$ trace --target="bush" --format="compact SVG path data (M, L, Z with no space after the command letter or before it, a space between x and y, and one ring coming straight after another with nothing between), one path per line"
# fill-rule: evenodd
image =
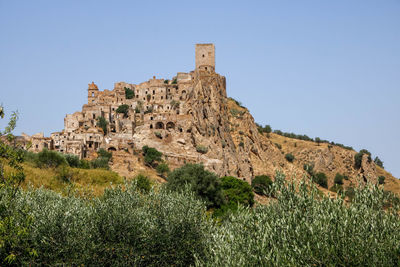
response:
M208 148L202 145L197 145L196 147L196 151L202 154L206 154L208 152Z
M262 195L268 195L270 192L271 187L273 183L269 176L265 175L261 175L259 176L255 176L253 180L252 181L251 185L253 189L257 194Z
M90 162L90 167L94 169L98 168L105 169L109 170L109 164L108 166L109 159L104 157L98 157L98 158L91 161Z
M126 99L133 99L135 96L135 94L133 90L129 88L125 87L124 86L125 94Z
M79 161L79 163L78 168L85 169L90 169L90 162L87 160L82 159L82 160Z
M164 162L159 164L158 165L156 168L157 173L162 177L164 177L164 175L170 171L169 167L167 163Z
M101 198L90 200L86 200L75 197L63 197L56 193L42 189L26 191L21 191L16 197L16 205L11 211L15 226L25 225L29 218L31 223L19 233L15 231L15 241L10 249L17 253L12 264L18 266L40 266L44 265L61 266L194 266L196 257L204 257L206 240L212 225L210 221L205 219L205 209L203 203L195 198L191 192L173 193L162 190L158 193L151 191L147 194L142 194L134 182L121 187L107 190ZM0 247L1 266L8 266L3 260L5 247ZM0 204L3 204L2 191L0 188ZM27 216L23 216L22 210L27 210ZM28 245L32 244L32 250Z
M339 173L337 173L334 179L334 183L340 185L344 184L343 183L344 176Z
M172 82L171 84L177 84L177 79L175 78Z
M98 157L107 158L109 161L112 157L112 153L105 150L106 149L101 148L97 151Z
M143 146L142 149L144 157L144 162L149 166L150 166L154 167L156 162L160 162L161 161L162 153L155 149L147 146Z
M147 176L140 174L135 177L135 178L138 190L143 193L149 193L149 192L151 189L152 184L150 180Z
M105 136L107 133L108 122L105 118L101 116L97 118L97 123L96 125L102 129Z
M220 207L224 203L223 198L222 190L220 184L219 178L215 174L204 169L204 165L192 164L187 164L182 167L174 170L175 171L170 172L167 178L167 189L174 191L181 191L187 186L199 197L205 201L207 207Z
M78 156L71 154L65 154L64 156L66 160L70 167L79 167L79 165L80 161Z
M320 185L321 187L328 188L327 177L325 174L325 173L320 172L316 174L315 174L313 178L313 181Z
M43 149L42 151L37 154L36 161L37 166L41 168L54 168L64 164L68 164L65 158L61 153L54 151L50 151L46 149Z
M378 179L378 183L380 184L384 184L385 182L385 176L379 176Z
M362 163L362 159L364 154L368 155L368 162L370 162L372 161L371 157L371 153L367 150L365 149L360 150L354 157L355 161L355 168L358 169L361 167Z
M381 209L386 197L375 187L370 187L357 189L352 203L348 208L341 197L330 199L324 196L318 201L318 189L303 183L297 186L293 183L286 183L282 175L278 175L274 183L277 194L276 202L266 205L260 205L253 209L245 208L239 208L238 212L232 214L218 227L213 228L211 237L207 243L206 256L197 260L197 266L356 266L397 266L399 259L398 240L400 240L400 220L395 211L387 213Z
M343 186L339 184L334 184L330 189L330 191L337 193L339 193L343 192Z
M129 109L129 105L123 104L124 105L120 105L117 109L116 112L119 113L125 114L124 115L124 117L127 117L128 115Z
M374 163L378 166L382 168L384 168L383 163L379 158L379 157L376 156L374 160Z
M292 161L296 158L290 153L289 153L285 155L286 160L289 162L294 162Z
M261 125L257 124L256 125L258 129L259 133L266 133L268 134L272 132L272 129L270 125L265 125L263 128Z
M254 202L254 194L250 185L246 182L234 177L230 176L228 177L224 177L220 179L220 185L222 189L224 198L224 203L221 207L214 211L214 216L220 216L230 211L236 211L239 205L241 205L249 207L253 206Z
M276 143L275 142L275 146L279 149L280 149L281 151L282 147L280 144Z

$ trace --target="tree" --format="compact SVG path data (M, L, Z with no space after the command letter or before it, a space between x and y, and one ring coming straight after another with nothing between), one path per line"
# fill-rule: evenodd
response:
M133 99L135 96L134 91L132 89L125 87L124 86L125 94L126 99Z
M154 148L149 147L146 145L147 146L143 146L142 149L144 157L144 162L149 166L154 167L156 162L160 162L161 161L162 153L157 150Z
M62 165L68 165L68 163L64 155L59 152L55 151L51 151L45 148L45 149L38 153L36 159L36 165L41 168L55 168Z
M16 123L18 119L18 112L13 112L7 125L3 131L0 130L0 187L5 186L12 189L11 192L11 196L14 196L16 192L19 188L21 184L25 179L25 175L23 169L22 163L24 158L23 151L19 149L16 149L6 144L3 140L7 140L10 144L14 140L14 136L12 133L16 126ZM2 106L0 106L0 116L3 120L5 114ZM13 170L13 171L5 173L5 166L7 166Z
M383 163L379 158L377 155L374 160L374 163L378 166L382 168L384 168Z
M13 112L7 125L3 131L0 130L0 187L1 191L0 198L0 263L6 266L19 265L23 265L18 258L33 258L37 256L37 252L32 246L28 239L29 231L32 221L31 217L27 214L26 210L21 210L16 208L16 196L21 184L25 179L25 175L22 163L24 158L24 154L23 150L7 145L6 140L10 143L16 139L12 133L15 128L18 117L18 112ZM0 118L3 119L5 115L3 107L0 105ZM6 172L6 166L8 170Z
M378 183L380 184L384 184L385 182L385 176L379 176L378 179Z
M250 207L254 205L254 194L251 187L248 183L235 177L229 176L228 177L224 177L220 179L220 186L222 189L224 199L224 203L219 209L215 211L215 215L219 216L229 211L236 211L239 205L242 205Z
M156 168L157 173L162 177L164 177L164 175L170 171L168 164L164 162L163 162L159 164L158 165Z
M321 142L321 140L318 136L317 138L316 136L315 141L318 145L319 146Z
M208 208L217 208L221 206L224 202L222 190L219 179L216 174L213 173L204 169L204 166L200 164L187 164L179 168L175 169L174 171L170 172L167 178L167 182L166 186L168 190L175 191L181 191L187 186L199 197L204 200Z
M252 180L251 185L253 189L257 194L262 195L266 195L269 193L272 183L272 181L269 176L265 175L262 175L258 176L254 176L256 177Z
M96 125L102 129L105 136L107 134L107 130L108 122L104 117L101 116L97 118L97 123Z
M327 188L328 188L327 178L325 174L325 173L320 172L316 174L315 174L313 178L314 181L322 187Z
M148 193L150 191L151 187L151 182L148 177L142 174L140 174L135 177L135 178L137 185L138 189L143 193Z
M124 117L127 117L128 115L129 109L129 105L123 104L124 105L120 105L117 109L116 112L119 113L125 114L124 115Z
M343 177L344 179L343 175L342 175L339 173L337 173L334 179L334 183L340 185L344 184L343 183Z
M372 161L371 157L371 153L367 150L365 149L360 150L354 157L355 161L355 166L358 170L361 166L362 164L362 159L364 154L368 155L368 162L370 162Z

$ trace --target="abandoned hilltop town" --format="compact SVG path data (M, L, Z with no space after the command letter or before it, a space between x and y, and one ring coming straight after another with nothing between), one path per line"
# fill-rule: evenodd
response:
M113 154L112 169L125 176L131 175L133 170L140 165L140 152L143 146L154 147L163 154L164 159L172 169L188 163L202 163L205 168L222 176L234 176L249 182L257 175L266 174L273 176L276 171L282 171L286 174L300 176L305 174L302 164L312 164L314 169L328 173L329 184L333 184L334 174L339 172L352 177L362 177L374 181L378 180L379 170L365 156L361 169L354 168L354 150L328 144L319 144L291 139L279 140L277 135L260 134L259 129L249 111L234 100L227 97L225 77L216 73L215 64L215 44L195 44L195 70L188 72L178 72L176 76L169 79L160 79L154 78L139 84L116 82L113 90L100 90L93 81L88 86L88 103L84 104L81 111L66 115L63 130L46 137L42 134L29 135L23 134L18 140L35 153L46 149L79 156L82 160L96 158L98 149L105 149ZM296 158L296 162L287 162L284 153L291 153Z

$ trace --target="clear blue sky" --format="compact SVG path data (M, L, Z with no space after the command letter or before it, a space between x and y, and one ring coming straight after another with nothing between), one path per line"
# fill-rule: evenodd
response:
M169 78L178 72L194 70L194 43L213 42L216 46L216 71L227 77L227 93L247 106L258 123L271 125L273 129L305 134L353 146L357 150L365 148L382 159L387 170L400 178L400 0L393 0L277 1L55 1L24 1L0 0L0 101L8 111L19 109L20 117L16 134L23 132L30 134L43 131L46 135L62 129L65 114L80 110L86 100L88 83L95 81L101 89L112 89L114 82L123 81L137 84L154 76Z

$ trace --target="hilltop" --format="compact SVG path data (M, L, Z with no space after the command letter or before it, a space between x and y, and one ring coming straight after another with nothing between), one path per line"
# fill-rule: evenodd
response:
M264 174L274 177L276 171L282 171L289 178L300 179L319 173L324 173L328 179L325 188L332 188L337 173L343 177L343 187L355 187L361 182L378 182L380 176L384 176L386 189L400 194L400 182L389 173L375 164L367 154L360 155L360 166L356 166L355 157L357 152L348 147L330 143L300 140L286 137L275 133L264 132L255 122L249 111L238 102L227 97L226 78L215 71L215 48L213 44L197 44L195 54L196 69L187 73L180 72L170 79L157 79L156 77L140 84L121 82L115 83L114 89L101 91L93 81L88 87L88 103L83 106L81 111L66 115L63 130L46 137L40 134L31 136L24 135L18 139L33 151L37 152L45 148L68 154L73 154L85 159L96 158L96 152L101 148L113 153L111 168L122 176L130 177L144 171L151 173L151 169L144 164L141 154L141 147L146 146L152 147L163 153L163 158L172 169L188 163L202 163L206 168L220 176L233 176L250 182L255 176ZM312 172L306 168L312 166Z

